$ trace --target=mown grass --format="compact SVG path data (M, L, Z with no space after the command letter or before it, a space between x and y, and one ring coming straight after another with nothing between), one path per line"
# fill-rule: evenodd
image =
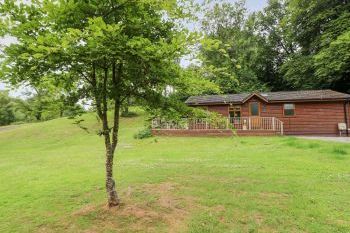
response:
M75 125L72 120L59 119L41 123L21 125L17 128L0 132L0 232L199 232L350 232L350 145L344 144L304 140L288 137L180 138L163 137L137 140L132 137L143 125L143 116L122 119L120 146L117 152L115 168L118 188L123 203L121 207L111 210L105 209L104 174L104 155L103 140L94 133L97 128L96 116L87 113L82 124L89 128L89 134Z

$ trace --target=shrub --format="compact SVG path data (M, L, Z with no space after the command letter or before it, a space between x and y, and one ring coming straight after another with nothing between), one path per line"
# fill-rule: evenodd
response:
M145 128L141 130L137 133L134 136L135 139L143 139L148 138L153 136L152 133L151 128L147 127L149 128Z
M120 116L123 117L128 118L126 117L131 117L129 118L134 117L138 116L139 115L135 112L127 111L129 112L122 112Z

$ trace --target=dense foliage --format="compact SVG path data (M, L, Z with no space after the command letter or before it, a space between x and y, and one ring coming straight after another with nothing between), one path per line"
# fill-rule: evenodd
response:
M7 125L15 121L16 121L15 112L15 106L14 108L15 103L14 99L13 99L9 97L7 92L0 92L0 126Z
M7 91L0 91L0 126L7 125L15 123L33 122L42 121L48 120L60 117L71 117L84 112L85 111L82 105L76 104L65 97L59 96L55 96L43 90L37 89L35 91L25 94L27 95L25 99L10 97Z
M245 1L239 1L235 3L218 3L205 9L205 16L202 22L202 28L205 34L199 57L203 64L202 69L206 70L206 77L219 85L223 93L231 93L256 90L275 90L323 89L328 88L349 93L350 88L350 4L348 0L335 1L331 0L269 0L267 6L262 11L248 14L245 5Z

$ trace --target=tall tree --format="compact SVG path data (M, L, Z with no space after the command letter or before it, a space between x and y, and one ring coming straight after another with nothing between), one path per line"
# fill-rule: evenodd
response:
M334 89L350 93L350 30L345 32L340 35L334 40L325 48L324 48L314 57L315 61L316 76L319 78L319 82L322 82L325 87L330 87Z
M273 91L290 89L292 88L288 82L283 77L280 71L281 65L285 63L289 57L293 55L297 46L290 34L291 33L287 8L288 0L269 0L267 6L261 11L256 14L256 32L261 39L260 42L263 48L259 55L265 59L262 60L263 64L257 61L258 65L264 65L261 81L268 83Z
M208 78L218 84L221 88L222 92L227 93L232 93L248 91L265 90L269 88L262 81L267 69L265 69L264 64L265 58L261 55L264 49L261 45L262 40L256 33L256 18L254 15L247 17L247 11L245 5L245 1L241 0L234 3L216 3L213 7L209 6L205 11L205 17L202 23L202 27L205 33L205 38L202 43L201 52L201 59Z
M346 0L332 1L334 0L290 0L287 9L289 13L288 18L290 25L290 34L297 45L297 49L293 55L289 56L288 60L280 67L286 80L290 82L296 89L323 88L332 88L341 91L350 91L349 70L349 39L348 34L350 30L350 2Z
M2 77L6 79L12 79L15 83L35 80L39 82L42 77L54 79L64 84L68 91L73 89L82 98L93 98L97 114L101 121L101 129L100 133L104 138L106 157L106 189L108 196L108 205L112 207L120 204L113 175L113 167L114 155L118 144L119 126L119 114L122 102L128 98L141 99L146 104L153 108L166 101L161 92L169 85L178 85L180 68L178 62L186 50L186 42L193 40L175 23L189 16L186 10L186 1L166 0L143 0L137 1L119 0L73 1L57 0L55 1L32 1L31 5L21 4L16 4L12 1L6 1L0 6L1 30L2 34L8 34L18 38L18 43L5 48ZM108 117L109 101L114 104L112 118Z

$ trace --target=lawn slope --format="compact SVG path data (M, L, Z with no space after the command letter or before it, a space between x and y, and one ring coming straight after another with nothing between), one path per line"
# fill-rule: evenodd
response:
M133 135L144 125L143 116L121 119L121 138L116 157L115 168L118 188L123 203L121 207L109 211L105 206L104 175L104 153L103 140L96 135L98 123L94 114L85 114L82 125L88 128L88 133L72 123L75 121L63 118L45 122L22 125L0 132L0 232L263 232L350 232L350 146L343 144L301 140L289 137L181 138L170 138L162 137L139 140L133 139Z

